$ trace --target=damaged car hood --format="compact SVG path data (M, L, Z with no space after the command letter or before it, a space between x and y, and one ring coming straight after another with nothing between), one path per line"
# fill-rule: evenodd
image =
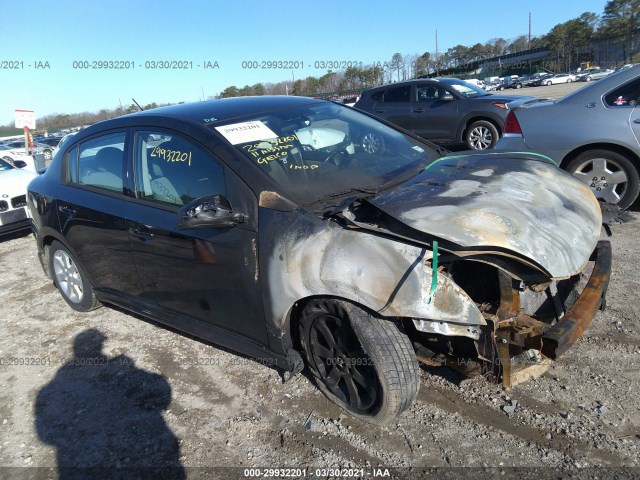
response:
M360 227L386 231L420 243L425 243L425 235L444 242L443 248L465 256L504 257L529 265L551 278L566 278L581 271L595 248L601 229L601 208L588 187L554 165L547 158L523 154L482 152L445 157L430 164L421 174L391 190L366 201L368 208L359 209L353 205L342 212L346 218Z

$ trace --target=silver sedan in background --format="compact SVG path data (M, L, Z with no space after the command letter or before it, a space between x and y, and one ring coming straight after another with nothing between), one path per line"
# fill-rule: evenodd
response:
M640 167L640 110L637 105L640 98L640 64L612 74L558 100L527 103L511 111L506 118L504 136L494 145L496 150L536 152L550 157L561 167L574 175L590 187L598 199L626 208L635 202L640 191L639 171Z

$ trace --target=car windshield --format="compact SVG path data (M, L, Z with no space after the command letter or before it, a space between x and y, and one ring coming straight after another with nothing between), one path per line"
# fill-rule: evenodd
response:
M281 187L281 193L304 205L357 193L375 193L381 189L402 182L421 171L428 163L440 157L442 152L435 147L402 133L350 108L329 102L315 102L307 105L270 111L212 124L213 128L230 142L254 167L270 177Z
M490 95L486 91L479 87L457 79L441 79L440 81L444 84L448 86L459 94L467 98Z

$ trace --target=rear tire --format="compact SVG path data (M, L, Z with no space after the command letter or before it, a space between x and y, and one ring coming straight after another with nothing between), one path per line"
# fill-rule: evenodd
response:
M80 265L66 247L57 241L53 241L50 247L49 252L50 271L56 287L57 287L65 301L75 310L83 312L88 312L98 307L100 303L96 297L92 286L87 276Z
M625 156L609 150L599 149L585 151L579 155L566 166L566 170L591 188L594 194L598 199L625 209L632 205L640 193L640 180L637 166Z
M348 303L328 300L312 300L302 312L299 326L302 346L306 363L313 374L320 390L332 401L357 418L374 424L385 424L394 420L414 402L419 386L419 369L416 357L409 338L398 330L397 326L391 321L377 318Z

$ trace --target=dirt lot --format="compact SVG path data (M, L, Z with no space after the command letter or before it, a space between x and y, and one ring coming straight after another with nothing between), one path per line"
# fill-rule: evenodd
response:
M605 312L599 313L583 338L540 379L517 387L508 395L482 378L466 379L451 371L433 367L423 369L418 402L393 425L378 429L342 414L302 374L283 384L278 371L114 309L105 307L88 314L72 312L40 270L32 236L13 237L0 242L2 320L0 389L0 478L56 472L23 467L56 467L57 458L86 466L99 457L114 466L173 465L192 478L202 473L227 479L229 471L198 469L204 467L256 466L267 467L355 467L371 473L373 467L550 467L571 470L588 466L640 466L640 307L636 299L640 284L638 269L640 221L636 212L632 221L613 226L614 269ZM74 339L81 338L86 350L74 349ZM401 477L407 470L392 470Z
M0 419L2 431L0 446L0 478L56 471L7 467L55 467L57 458L85 465L100 457L113 466L173 465L193 477L204 472L224 479L230 472L201 470L192 467L250 466L273 467L357 467L369 471L374 467L463 467L552 467L572 470L584 466L640 466L640 322L638 257L640 253L640 220L635 212L633 221L613 226L614 269L605 312L599 313L584 337L541 378L517 387L508 395L482 378L466 379L440 367L423 369L418 401L396 424L379 429L345 416L301 374L284 385L277 371L112 308L101 308L87 315L71 311L39 268L32 236L13 237L0 242L2 333L0 340ZM74 351L74 341L79 335L85 345L93 345L96 350Z
M34 241L30 234L0 240L0 305L0 478L127 478L225 478L249 476L241 467L275 467L306 468L306 476L342 478L351 473L369 478L382 466L397 478L464 476L484 478L502 473L504 478L555 477L554 469L583 476L627 478L640 475L640 305L637 298L640 287L640 216L636 209L628 222L612 226L614 261L606 311L599 313L583 338L541 378L519 386L508 394L482 378L468 379L443 368L423 368L418 400L393 426L374 427L347 416L324 397L308 378L301 374L284 384L278 371L108 306L84 315L71 310L43 274L37 260ZM57 462L86 466L98 461L121 470L58 472ZM434 471L412 470L408 467L447 467ZM337 472L328 469L340 467L357 470ZM132 470L125 467L149 467L144 470ZM598 466L609 469L596 471L589 468ZM152 470L161 465L173 469Z

